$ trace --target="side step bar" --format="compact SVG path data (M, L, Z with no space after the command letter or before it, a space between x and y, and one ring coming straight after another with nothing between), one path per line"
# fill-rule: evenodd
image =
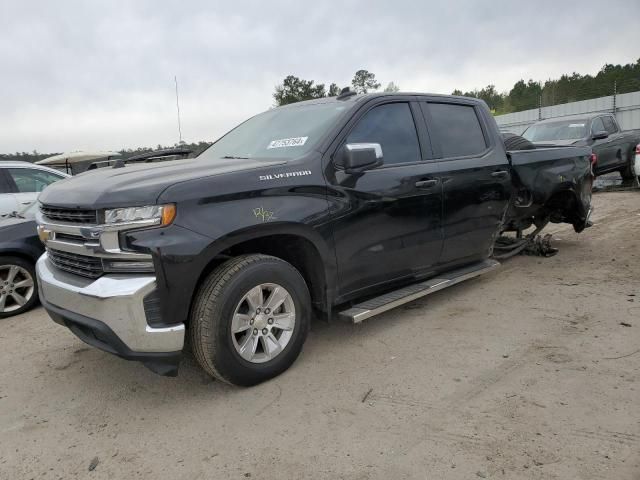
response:
M500 263L494 260L488 259L478 263L442 274L437 277L390 292L355 305L350 308L339 313L340 317L345 320L356 323L422 297L469 279L483 274L493 270L500 266Z

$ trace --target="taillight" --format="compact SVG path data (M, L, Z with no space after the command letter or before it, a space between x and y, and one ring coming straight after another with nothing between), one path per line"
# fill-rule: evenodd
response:
M635 153L636 155L640 155L640 144L638 144L637 146L636 144Z
M594 166L597 164L598 158L596 153L592 153L590 156L590 161L592 166ZM637 148L636 146L636 150L637 152L639 147L640 149L640 144Z

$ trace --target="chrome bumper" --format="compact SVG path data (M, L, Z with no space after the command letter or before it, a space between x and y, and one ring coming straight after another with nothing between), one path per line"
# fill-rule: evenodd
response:
M100 322L108 327L131 352L152 353L177 352L182 350L184 341L185 327L183 323L164 328L153 328L147 324L143 301L144 297L156 288L155 276L151 275L109 274L95 279L88 279L61 271L53 266L45 253L38 261L36 266L40 295L44 304L65 311Z

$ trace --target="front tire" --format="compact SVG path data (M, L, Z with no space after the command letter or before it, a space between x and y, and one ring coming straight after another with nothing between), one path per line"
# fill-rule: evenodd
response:
M189 327L191 345L197 362L210 375L225 382L242 386L251 386L276 376L291 366L298 356L306 339L310 325L311 305L309 292L303 277L292 265L278 258L259 254L239 256L219 266L205 278L198 291L193 304Z
M620 170L619 171L619 172L621 176L624 181L635 181L636 176L633 165L631 161L628 161L626 167Z

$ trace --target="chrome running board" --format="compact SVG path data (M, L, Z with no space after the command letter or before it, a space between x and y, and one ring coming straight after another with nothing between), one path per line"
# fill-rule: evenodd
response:
M340 317L345 320L356 323L422 297L493 270L500 266L500 263L494 260L488 259L481 262L462 268L450 271L423 282L413 284L354 305L350 308L339 313Z

